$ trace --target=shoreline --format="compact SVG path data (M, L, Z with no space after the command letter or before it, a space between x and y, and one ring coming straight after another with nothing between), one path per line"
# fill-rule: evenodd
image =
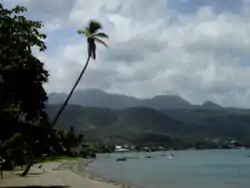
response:
M23 171L18 170L14 171L6 172L3 180L1 180L0 187L4 188L21 187L19 188L32 187L58 187L62 188L66 187L75 188L81 187L92 188L139 188L134 186L133 186L122 183L117 182L108 180L101 177L99 177L88 171L88 166L96 160L90 159L85 159L79 158L73 161L67 160L53 162L37 163L33 165L30 171L26 177L20 177L20 173ZM42 169L38 168L41 164L43 165ZM6 173L10 174L8 177Z
M80 158L75 161L69 161L65 162L73 163L69 169L72 172L82 177L88 178L92 180L100 182L109 184L117 187L118 188L142 188L144 187L140 187L133 185L132 185L125 183L120 182L113 180L108 179L101 176L93 173L88 170L89 165L95 162L97 160L95 159L86 159Z

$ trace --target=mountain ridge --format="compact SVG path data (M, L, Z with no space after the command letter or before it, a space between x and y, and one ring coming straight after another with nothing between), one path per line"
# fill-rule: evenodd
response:
M140 99L135 97L119 94L113 93L108 93L104 91L97 89L90 89L86 90L77 90L73 95L69 103L70 104L80 105L86 107L110 108L113 109L123 109L133 107L146 107L158 110L167 109L194 109L198 108L207 109L220 109L225 108L211 101L207 101L200 105L192 104L178 95L157 95L153 97L149 98ZM59 104L63 103L68 94L65 93L50 93L49 96L48 104Z

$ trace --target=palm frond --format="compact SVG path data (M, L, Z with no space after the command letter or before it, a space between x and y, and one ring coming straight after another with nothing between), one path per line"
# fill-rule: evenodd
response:
M102 27L101 23L98 22L94 20L91 20L88 25L87 30L92 34L96 33L98 30L102 28Z
M96 37L93 37L95 41L102 44L106 47L108 48L108 46L105 42L101 40Z
M92 37L92 36L89 32L88 30L79 30L76 32L80 35L84 35L88 38Z
M85 34L86 31L82 30L78 30L77 33L80 34Z
M108 35L102 32L98 33L93 34L94 38L95 37L107 38L108 39L109 38Z

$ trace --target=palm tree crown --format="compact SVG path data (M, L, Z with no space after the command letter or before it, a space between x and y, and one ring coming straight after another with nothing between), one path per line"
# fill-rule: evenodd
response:
M99 38L104 38L108 39L108 35L102 32L99 32L100 29L102 29L102 25L98 22L93 20L91 20L88 25L89 26L85 27L85 30L78 30L78 34L83 35L87 38L88 48L88 56L93 58L94 60L96 57L96 46L95 42L96 42L100 43L106 47L108 47L106 43L102 40Z
M64 103L56 115L52 123L52 126L54 126L58 120L61 114L67 105L73 93L80 81L82 77L88 66L89 62L91 58L95 59L96 57L96 46L95 42L96 42L100 43L106 47L108 47L106 43L99 38L104 38L108 39L108 37L105 33L101 32L98 31L101 29L102 29L102 25L98 22L93 20L92 21L91 20L86 28L85 26L85 30L78 30L78 34L83 35L85 35L87 39L88 49L88 57L86 61L85 65L82 70L79 76L73 86Z

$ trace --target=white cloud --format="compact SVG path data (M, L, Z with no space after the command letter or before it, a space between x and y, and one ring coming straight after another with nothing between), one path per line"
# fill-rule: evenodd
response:
M68 92L85 62L86 56L86 45L85 40L76 35L76 31L79 27L83 28L89 19L98 19L103 23L104 29L110 36L109 49L98 47L97 61L92 61L79 87L81 89L95 87L110 91L141 97L150 97L160 93L177 94L192 102L199 103L206 100L212 100L223 105L232 106L250 107L249 91L250 68L249 64L250 38L250 5L249 0L245 0L239 11L215 11L209 4L198 8L196 12L186 13L170 9L166 0L130 0L124 1L120 0L86 1L79 0L65 1L41 1L18 1L24 4L31 10L29 16L45 20L45 30L49 37L48 45L49 51L42 56L50 73L50 81L46 86L48 91ZM60 45L54 45L55 41L60 41Z

